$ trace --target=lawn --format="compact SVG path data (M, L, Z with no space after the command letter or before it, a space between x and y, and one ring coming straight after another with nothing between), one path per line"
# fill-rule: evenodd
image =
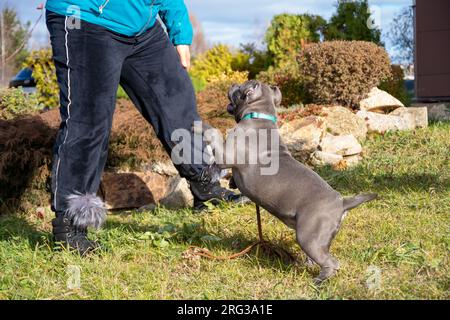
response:
M257 239L254 206L235 207L224 205L205 214L194 214L190 210L172 211L160 208L152 212L124 211L111 214L104 229L91 235L100 240L104 248L96 254L84 259L72 253L53 250L50 232L51 211L43 215L0 215L0 299L449 299L450 199L450 123L432 125L427 129L369 137L365 144L365 158L357 167L340 172L325 167L317 172L345 196L362 192L379 192L380 200L361 206L348 215L332 247L333 254L340 260L341 269L336 276L319 287L314 286L312 279L318 272L318 268L304 266L304 256L295 242L293 232L263 210L263 227L265 236L272 243L288 250L296 256L297 263L289 263L254 250L239 259L227 261L213 261L183 254L191 244L206 247L218 255L229 255L237 252ZM80 270L80 287L74 280Z

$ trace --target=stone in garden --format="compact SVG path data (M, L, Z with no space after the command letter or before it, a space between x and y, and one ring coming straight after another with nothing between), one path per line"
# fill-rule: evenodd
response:
M354 155L358 154L362 152L362 147L356 138L352 135L338 136L334 136L330 134L326 134L326 136L322 140L320 144L321 151L327 153L335 154L343 156L347 156Z
M362 159L363 158L359 155L354 155L350 156L344 157L343 161L345 161L347 167L352 167L357 165Z
M169 209L179 209L193 206L193 196L190 190L189 185L186 179L182 178L178 175L171 178L169 182L169 187L165 197L160 200L160 204L165 207Z
M153 203L157 203L160 199L164 197L168 190L169 185L166 177L152 172L109 173L105 172L103 175L100 188L100 193L106 203L108 209L118 209L139 208Z
M288 148L293 157L301 161L307 161L312 153L317 150L325 128L323 119L315 116L311 116L303 119L298 119L285 123L279 130L281 138Z
M364 111L358 111L357 116L365 120L369 133L373 132L378 133L384 133L388 131L410 130L415 128L415 123L409 118L403 118L398 116L381 114L372 112Z
M360 109L364 111L369 111L381 113L388 113L400 107L404 107L403 103L388 93L375 87L370 92L367 98L360 101Z
M427 108L425 107L409 107L407 108L403 107L397 109L390 113L390 115L402 117L403 118L415 128L424 128L428 126L428 115Z
M310 160L312 165L315 166L322 166L329 165L333 166L338 164L338 163L344 159L343 156L331 153L328 153L317 150L312 155Z
M427 107L428 111L428 116L429 120L434 121L450 121L450 103L438 103L434 104L417 104L418 107L423 106L423 107Z
M367 127L363 119L359 118L353 112L346 108L339 106L333 106L335 107L324 108L323 110L325 121L326 131L336 136L346 135L351 134L356 137L360 141L364 141L366 137L367 133Z
M150 168L147 168L151 171L159 174L168 176L170 177L178 175L178 172L172 162L166 161L168 162L158 162L151 164Z

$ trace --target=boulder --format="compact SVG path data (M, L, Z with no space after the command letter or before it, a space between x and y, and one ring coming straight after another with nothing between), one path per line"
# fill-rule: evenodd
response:
M167 161L169 162L157 162L150 165L147 169L153 172L157 173L161 175L165 175L169 177L177 176L178 175L178 171L177 170L171 161Z
M358 111L357 116L365 120L366 124L368 128L368 132L383 133L388 131L409 130L414 129L415 124L410 117L406 118L398 116L392 115L388 115L371 112L365 111Z
M428 116L430 120L435 121L450 121L450 103L438 103L436 104L432 104L424 105L423 106L427 107L428 111ZM422 105L418 105L418 106L422 106Z
M427 108L425 107L409 107L407 108L403 107L397 109L390 113L390 115L394 116L398 116L402 118L403 118L415 128L424 128L428 126L428 115Z
M326 131L336 136L347 135L351 134L356 137L360 141L364 141L366 137L367 133L367 127L364 120L356 116L353 112L346 108L339 106L335 106L323 109L324 117L325 121Z
M348 169L349 166L350 167L356 166L362 159L363 158L359 155L354 155L350 156L344 157L343 161L344 161Z
M295 158L301 161L306 161L314 151L316 151L323 135L325 126L322 118L315 116L311 116L302 119L298 119L288 122L281 126L280 130L279 130L281 138Z
M427 108L427 115L429 120L432 121L450 121L450 103L441 102L441 103L437 102L435 103L414 103L411 107L418 108Z
M322 152L330 154L335 154L343 156L347 156L356 155L362 152L362 147L356 138L352 135L338 136L334 136L330 134L326 134L320 143L320 147Z
M328 153L317 150L312 155L310 160L312 165L315 166L320 166L329 165L334 166L344 159L343 156L331 153Z
M360 101L359 106L361 110L365 111L369 111L381 113L388 113L400 107L404 107L404 105L397 99L388 93L375 87L370 92L367 98Z
M189 185L186 179L182 178L178 175L171 178L169 182L169 187L165 197L160 200L160 204L165 207L171 209L179 209L193 206L193 196L190 190Z
M100 193L106 203L108 209L118 209L139 208L148 205L152 203L156 203L164 197L168 190L167 178L156 173L150 172L144 172L116 173L105 172L103 175L100 187Z

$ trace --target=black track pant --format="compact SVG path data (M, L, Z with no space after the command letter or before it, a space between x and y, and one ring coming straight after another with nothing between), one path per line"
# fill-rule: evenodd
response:
M138 37L128 37L120 35L99 26L81 20L81 28L72 28L70 18L47 11L47 25L50 35L60 92L60 109L62 121L54 148L52 179L52 211L62 212L67 209L67 196L74 194L95 194L98 190L102 173L107 159L108 143L119 83L121 84L140 112L153 127L168 153L172 150L171 134L176 129L183 128L190 131L193 122L200 119L197 112L194 90L188 74L181 64L177 53L162 27L158 22L150 29ZM181 165L176 167L182 176L188 179L200 174L205 165Z

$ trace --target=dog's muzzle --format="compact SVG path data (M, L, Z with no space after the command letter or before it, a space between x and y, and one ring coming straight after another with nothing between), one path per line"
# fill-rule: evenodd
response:
M234 115L234 111L235 107L234 108L233 104L229 104L227 107L227 111L230 115Z

